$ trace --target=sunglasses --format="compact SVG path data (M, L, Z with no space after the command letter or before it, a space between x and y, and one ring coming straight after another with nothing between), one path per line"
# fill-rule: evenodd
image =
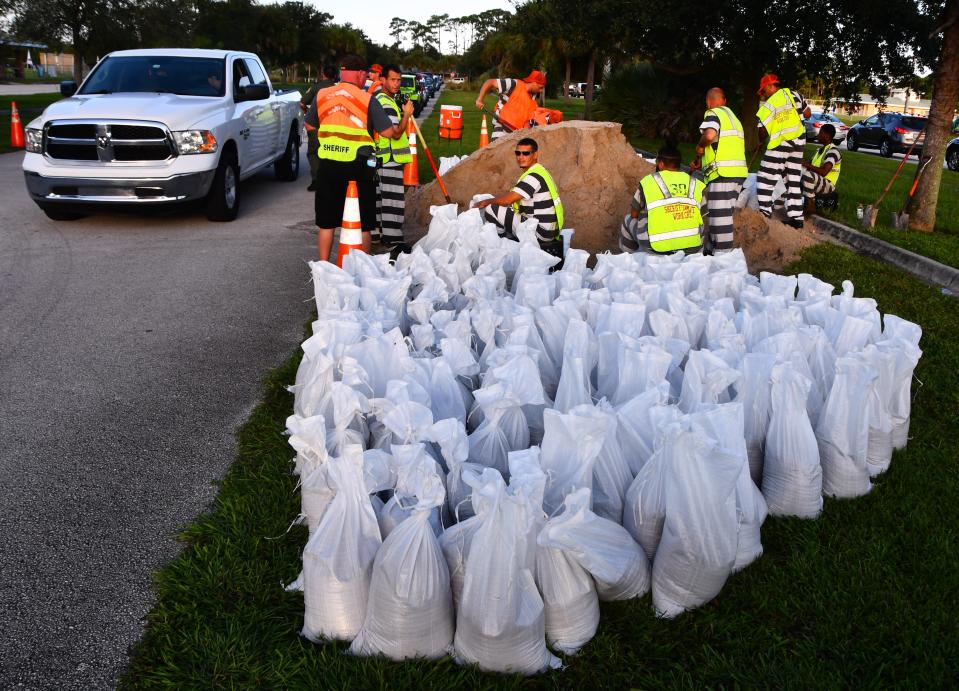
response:
M514 152L515 156L519 157L520 156L531 156L533 153L533 151L525 151L515 150Z

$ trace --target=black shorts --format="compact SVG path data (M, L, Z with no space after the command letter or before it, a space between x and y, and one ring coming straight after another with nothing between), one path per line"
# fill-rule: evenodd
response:
M356 181L358 190L362 231L370 231L376 228L376 169L365 164L365 158L361 157L352 162L341 162L320 158L315 180L315 223L320 228L336 228L341 226L347 189L349 181Z

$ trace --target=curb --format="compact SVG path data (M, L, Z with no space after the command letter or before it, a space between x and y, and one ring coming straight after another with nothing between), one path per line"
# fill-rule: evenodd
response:
M959 269L954 268L853 229L847 226L814 214L811 219L815 227L850 246L859 253L879 260L906 271L928 284L939 286L952 293L959 294Z

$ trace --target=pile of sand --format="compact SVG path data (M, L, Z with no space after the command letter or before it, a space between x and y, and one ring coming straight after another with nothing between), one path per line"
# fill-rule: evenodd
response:
M619 230L640 179L654 170L654 166L638 156L621 132L621 124L608 122L569 121L559 124L511 133L473 153L442 177L452 200L464 211L473 196L482 193L504 195L515 183L520 173L513 151L519 139L531 135L539 145L540 161L553 176L564 204L566 228L575 228L572 245L595 254L610 250L617 251ZM757 212L746 209L736 213L736 245L744 248L751 271L776 270L797 257L799 250L817 241L809 230L798 231L775 220L768 222ZM406 221L407 241L414 242L425 232L430 220L429 206L446 204L436 181L408 192Z

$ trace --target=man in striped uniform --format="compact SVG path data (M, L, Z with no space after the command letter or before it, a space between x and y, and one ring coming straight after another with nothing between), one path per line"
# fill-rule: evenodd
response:
M379 136L376 154L379 161L377 195L377 225L381 233L374 232L371 240L392 246L402 244L404 240L403 229L405 213L405 188L403 182L403 166L413 160L407 134L407 126L412 113L412 104L407 102L402 111L395 100L401 84L401 70L395 65L387 65L382 72L382 88L375 96L388 116L394 128L394 136L390 138Z
M706 96L707 110L700 128L701 138L696 150L696 157L690 166L691 170L703 169L706 185L706 196L709 213L708 220L709 229L708 244L714 254L722 253L732 249L734 240L733 225L734 207L748 173L745 159L744 136L743 128L738 118L726 105L726 98L722 89L715 87L708 91Z
M673 142L667 142L657 153L656 172L642 179L631 202L630 214L625 217L621 228L619 246L622 252L672 253L678 251L688 254L698 254L702 252L703 227L709 212L703 193L703 184L680 170L681 155Z
M806 199L807 210L815 211L815 197L835 192L841 169L842 155L840 149L833 144L835 133L835 127L830 124L824 124L820 129L817 140L822 145L813 157L811 162L803 161L802 165L804 169L802 180L803 194Z
M498 197L477 202L475 208L481 209L484 221L496 225L500 235L512 239L516 239L516 233L521 223L531 218L537 220L536 235L540 248L561 258L563 245L560 233L563 227L564 215L563 206L553 179L545 167L538 163L538 144L533 138L523 138L516 145L515 154L518 166L524 171L511 191Z
M534 69L526 79L503 78L487 80L482 86L475 104L478 109L484 109L484 99L490 90L495 90L498 94L498 100L493 114L498 115L517 87L525 88L528 94L535 100L536 96L542 92L546 84L546 75ZM496 117L494 117L491 141L495 141L508 132Z
M774 74L766 74L761 81L758 93L762 99L757 114L760 139L768 141L757 177L757 193L759 209L768 219L772 212L772 195L778 178L784 177L786 189L784 201L788 224L796 228L803 227L803 209L801 185L803 155L805 144L805 131L802 118L809 117L811 110L800 95L786 88L781 88L778 77Z

